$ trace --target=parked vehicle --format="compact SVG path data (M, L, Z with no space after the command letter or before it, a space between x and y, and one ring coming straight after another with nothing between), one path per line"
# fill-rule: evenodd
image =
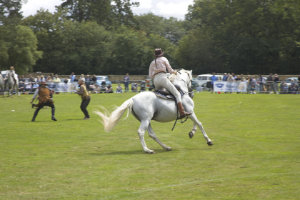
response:
M289 86L294 82L298 84L298 77L289 77L285 79L286 84Z
M97 80L96 83L97 81L97 85L101 86L103 81L104 83L105 81L105 85L110 85L113 83L109 80L108 76L96 76Z
M192 83L192 88L198 91L201 91L207 89L209 84L211 83L211 78L213 75L211 74L203 74L199 75L195 78L193 78ZM223 76L224 75L215 75L220 80L222 80Z

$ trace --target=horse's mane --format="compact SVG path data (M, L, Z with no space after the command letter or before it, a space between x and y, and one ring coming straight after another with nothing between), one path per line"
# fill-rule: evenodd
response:
M187 73L191 81L192 79L192 70L186 70L182 68L178 70L180 73Z
M186 73L187 73L189 78L190 78L191 81L192 79L192 70L187 70L180 68L182 69L178 69L177 72L178 72L177 75L173 74L170 75L169 78L171 82L173 82L177 79L179 79L180 75Z

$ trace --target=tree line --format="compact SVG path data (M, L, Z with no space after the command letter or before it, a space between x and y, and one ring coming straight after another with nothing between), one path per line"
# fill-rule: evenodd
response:
M195 0L189 8L184 21L173 18L164 18L150 13L138 16L133 14L132 7L139 6L138 2L133 2L129 0L63 0L54 13L43 10L39 10L34 16L23 17L21 12L22 0L0 0L0 66L1 70L7 69L9 65L14 65L18 73L22 74L34 71L49 72L61 74L69 74L73 71L77 74L147 74L149 65L153 57L153 49L159 47L163 49L173 68L179 68L192 69L194 74L214 72L255 73L259 74L274 73L296 74L300 73L300 5L297 0L199 0Z

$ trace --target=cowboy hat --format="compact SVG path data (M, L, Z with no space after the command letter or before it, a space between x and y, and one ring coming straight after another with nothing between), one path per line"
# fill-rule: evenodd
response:
M156 48L154 51L155 56L158 57L163 56L164 53L163 52L161 48Z

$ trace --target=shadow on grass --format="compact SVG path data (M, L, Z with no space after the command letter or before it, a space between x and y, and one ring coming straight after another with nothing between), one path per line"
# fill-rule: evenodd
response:
M43 119L39 120L37 119L36 121L32 122L31 119L29 120L23 121L23 120L19 122L28 122L37 123L41 123L50 122L54 120L48 119L50 120ZM57 122L70 121L85 121L81 118L71 119L60 119L56 118L57 120Z
M96 156L104 156L121 155L132 155L139 154L144 155L142 154L149 155L154 155L152 154L145 153L143 150L130 150L128 151L124 150L126 151L121 151L105 152L93 153L89 153L89 155ZM163 149L154 149L155 153L153 154L169 153L174 151L175 150L169 151L167 151Z
M83 118L77 118L73 119L65 119L60 121L76 121L81 120L79 121L84 121Z

